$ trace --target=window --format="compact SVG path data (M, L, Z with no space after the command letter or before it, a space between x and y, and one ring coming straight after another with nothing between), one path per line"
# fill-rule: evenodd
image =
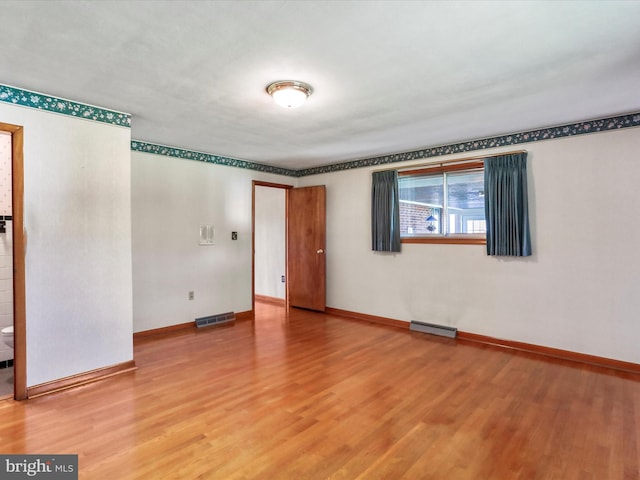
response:
M406 243L463 243L482 244L486 243L486 232L484 190L484 162L475 161L445 165L440 165L413 170L399 172L398 180L400 204L400 228L402 241Z

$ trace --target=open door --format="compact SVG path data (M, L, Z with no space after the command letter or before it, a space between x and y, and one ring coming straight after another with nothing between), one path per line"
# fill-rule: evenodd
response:
M287 289L288 307L298 307L321 311L325 311L326 285L325 229L326 205L325 185L298 188L294 188L287 191L287 210L288 214L287 233Z
M27 400L26 367L27 354L26 331L25 261L26 244L23 220L24 212L24 127L0 122L0 130L11 133L12 139L12 162L11 167L12 193L13 271L14 351L14 400Z

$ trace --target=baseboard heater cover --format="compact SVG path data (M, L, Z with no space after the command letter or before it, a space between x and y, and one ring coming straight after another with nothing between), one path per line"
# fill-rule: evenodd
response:
M225 313L197 318L195 320L195 326L198 328L235 322L236 317L234 312L229 312Z
M412 320L410 323L410 330L452 338L456 338L457 334L457 328L427 323Z

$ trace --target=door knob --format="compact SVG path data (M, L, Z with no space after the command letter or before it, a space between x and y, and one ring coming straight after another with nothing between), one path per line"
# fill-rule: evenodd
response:
M317 254L321 254L325 252L324 251L323 249L318 249L317 252Z

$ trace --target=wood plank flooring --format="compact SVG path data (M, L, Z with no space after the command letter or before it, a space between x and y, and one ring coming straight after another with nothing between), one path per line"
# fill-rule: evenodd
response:
M280 306L257 304L256 322L246 321L230 326L178 332L136 340L135 348L136 372L24 402L0 401L0 453L79 453L80 479L504 479L640 479L640 376L507 350L298 310L287 317Z

